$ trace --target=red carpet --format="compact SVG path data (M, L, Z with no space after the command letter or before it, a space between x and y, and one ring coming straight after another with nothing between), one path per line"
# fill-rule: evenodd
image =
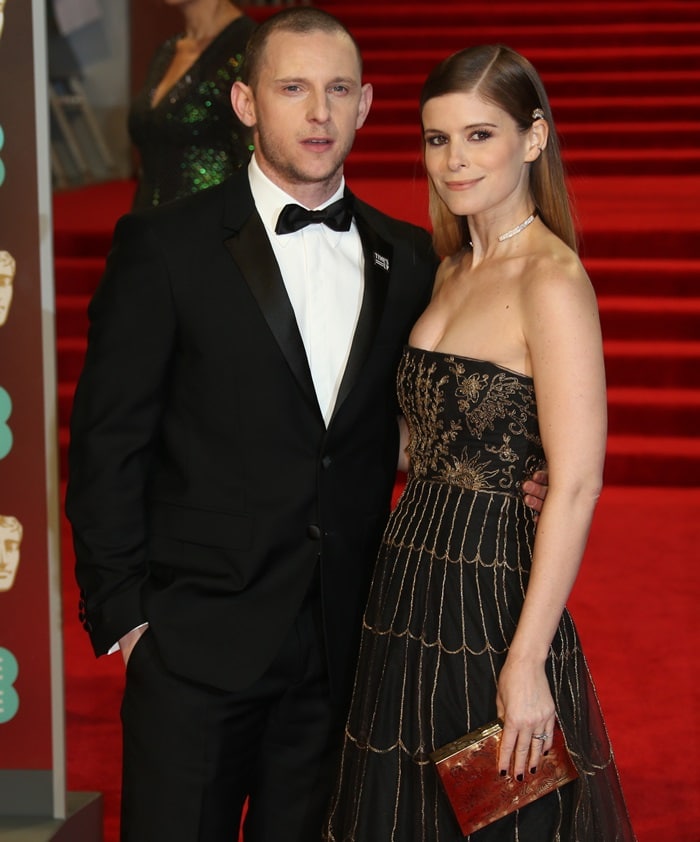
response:
M612 739L628 804L639 842L697 842L700 837L700 796L693 769L700 747L698 661L700 634L696 621L698 596L697 548L700 544L700 489L616 488L605 490L595 518L590 543L570 605L580 631ZM77 617L71 553L67 544L64 551L64 566L68 784L72 791L102 791L105 804L105 842L118 841L119 770L120 762L119 706L123 675L120 655L95 660Z
M605 342L610 417L606 483L583 568L571 601L607 719L639 842L699 842L700 798L694 768L700 745L697 712L700 708L697 655L698 549L700 542L700 184L700 3L695 0L601 0L476 3L442 0L436 3L327 0L320 4L342 17L357 37L365 57L366 78L375 85L375 103L346 168L356 194L396 216L427 225L417 118L417 93L427 71L441 57L470 43L502 42L522 51L540 69L551 98L574 191L584 260L598 294ZM119 656L95 660L78 624L70 547L64 551L65 634L69 788L105 793L105 842L116 842L120 756L118 718L123 672ZM87 302L103 267L114 222L130 206L133 184L116 182L55 195L54 209L61 442L65 453L67 418L84 351Z

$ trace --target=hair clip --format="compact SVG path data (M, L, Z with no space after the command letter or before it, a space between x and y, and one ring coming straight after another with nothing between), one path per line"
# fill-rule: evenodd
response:
M544 119L544 112L539 106L532 111L531 115L531 119L534 121L538 119Z

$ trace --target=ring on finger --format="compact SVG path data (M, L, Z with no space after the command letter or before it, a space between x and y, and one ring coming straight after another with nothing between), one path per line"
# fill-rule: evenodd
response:
M538 740L543 742L547 740L549 736L549 734L545 732L546 733L536 734L532 734L532 739L534 740Z

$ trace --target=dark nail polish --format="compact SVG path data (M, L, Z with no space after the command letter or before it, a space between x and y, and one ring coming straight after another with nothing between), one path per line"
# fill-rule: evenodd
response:
M549 754L549 750L545 750L543 754L544 756L548 756Z
M537 767L532 767L530 770L530 774L534 775L536 773L537 769Z
M501 769L500 772L500 776L502 777L506 776L507 772L505 769Z
M517 779L519 782L523 781L523 779L524 777L522 773L517 775Z

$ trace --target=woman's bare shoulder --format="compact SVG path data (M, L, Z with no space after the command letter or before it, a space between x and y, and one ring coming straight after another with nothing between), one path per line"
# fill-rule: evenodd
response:
M589 294L593 291L590 279L586 270L578 255L557 237L553 235L545 239L542 247L535 250L525 264L522 278L524 290L528 297L555 294Z

